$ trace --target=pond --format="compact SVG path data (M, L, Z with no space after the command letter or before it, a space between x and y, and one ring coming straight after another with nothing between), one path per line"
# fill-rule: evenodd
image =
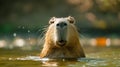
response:
M91 47L88 46L84 47L84 48L86 56L86 58L70 59L66 59L52 60L51 58L51 60L47 58L41 59L39 57L40 50L22 50L18 48L10 49L0 49L0 67L39 67L46 66L50 67L54 66L61 67L120 67L120 48L118 47Z

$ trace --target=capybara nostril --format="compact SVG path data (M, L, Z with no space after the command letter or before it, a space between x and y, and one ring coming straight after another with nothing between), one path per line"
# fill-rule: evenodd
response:
M67 23L64 23L64 26L67 26Z
M57 26L61 25L59 24L59 23L55 25Z
M62 28L68 25L66 24L68 23L62 22L60 22L56 24L57 27L61 27Z

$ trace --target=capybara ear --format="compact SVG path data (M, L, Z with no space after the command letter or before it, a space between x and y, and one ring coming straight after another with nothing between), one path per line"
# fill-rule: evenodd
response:
M54 23L55 19L55 17L53 17L49 20L49 24L50 24Z
M70 23L74 24L75 22L75 21L74 17L68 16L67 19Z

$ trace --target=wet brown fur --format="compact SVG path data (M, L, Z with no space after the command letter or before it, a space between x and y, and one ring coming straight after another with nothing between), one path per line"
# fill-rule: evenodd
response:
M68 32L69 30L67 37L68 35L68 41L66 45L62 47L56 46L53 40L55 39L52 39L52 37L54 34L53 35L54 29L55 28L51 25L49 26L47 31L45 35L45 42L42 50L40 54L40 58L78 58L85 57L85 55L82 47L79 40L79 35L75 25L70 23L68 24L69 28L68 26Z

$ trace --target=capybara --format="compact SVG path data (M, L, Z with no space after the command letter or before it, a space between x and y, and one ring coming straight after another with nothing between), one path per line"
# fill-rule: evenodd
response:
M75 23L75 19L73 17L69 16L65 18L58 18L54 17L50 19L48 28L47 29L45 36L45 42L42 50L40 54L40 58L49 58L53 59L66 58L80 58L85 57L85 55L82 47L79 40L79 34L76 28Z

